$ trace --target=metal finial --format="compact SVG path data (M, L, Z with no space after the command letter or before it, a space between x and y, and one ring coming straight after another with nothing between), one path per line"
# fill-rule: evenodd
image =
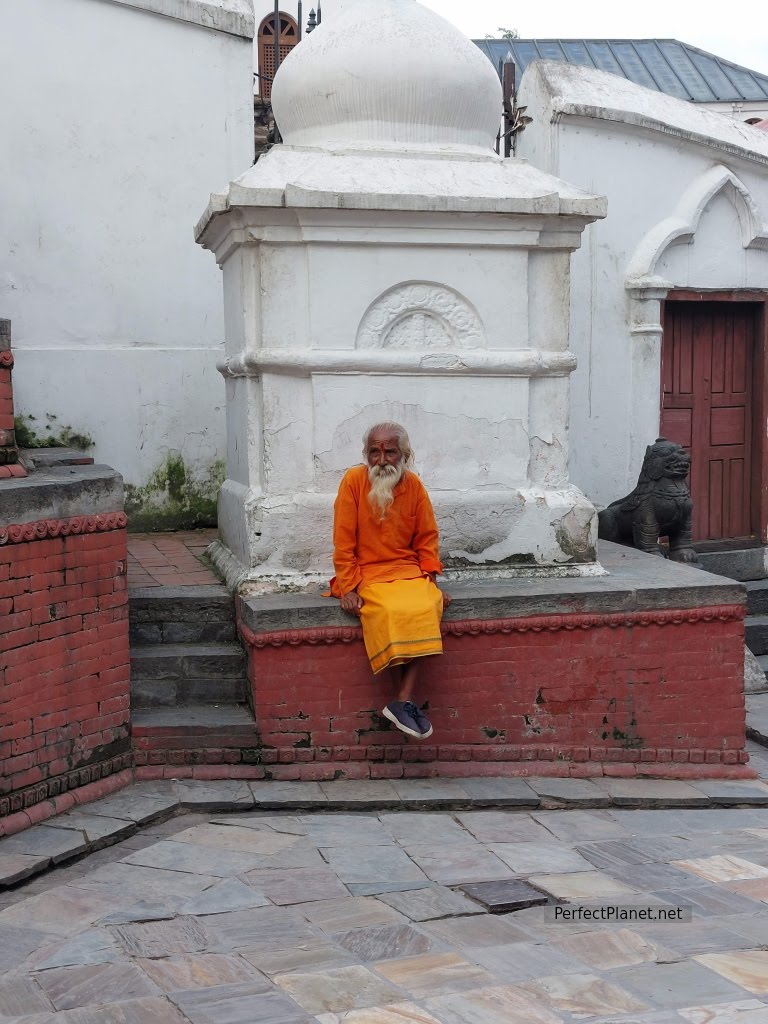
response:
M314 8L310 10L306 31L306 34L309 34L316 28L317 24L316 14Z
M320 0L318 0L317 15L317 25L321 24L322 17L321 12L321 5Z

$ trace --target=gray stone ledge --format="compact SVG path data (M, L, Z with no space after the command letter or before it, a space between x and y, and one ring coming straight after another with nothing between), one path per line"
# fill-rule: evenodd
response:
M255 24L252 0L105 0L108 2L156 14L235 36L253 40L255 32Z
M498 808L514 814L538 809L557 810L600 808L670 809L689 806L722 812L724 807L768 807L768 785L760 781L701 780L684 783L650 779L622 780L602 779L482 778L392 780L383 793L380 781L288 782L233 780L207 781L186 780L136 783L127 789L0 840L0 890L18 884L73 856L80 856L117 843L137 829L186 812L239 813L250 815L272 811L293 812L457 811ZM100 817L105 827L97 827Z
M26 523L49 519L65 519L78 516L105 514L124 510L123 477L106 464L53 467L34 472L25 478L11 478L0 482L0 526Z
M609 574L602 577L498 580L491 579L443 584L443 589L449 589L454 600L444 617L446 621L489 619L575 613L600 614L741 604L745 604L746 592L742 584L681 564L607 542L600 542L598 558ZM239 598L240 619L254 633L331 626L356 626L357 621L341 611L338 601L313 595L299 594L273 594Z

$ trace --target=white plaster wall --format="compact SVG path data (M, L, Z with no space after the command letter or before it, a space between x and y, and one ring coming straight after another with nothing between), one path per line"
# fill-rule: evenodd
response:
M159 14L133 5L97 0L18 0L3 7L0 39L0 128L4 159L0 163L0 315L11 319L18 369L14 378L17 413L43 417L47 413L97 439L94 456L113 465L133 484L142 484L170 449L182 453L190 469L202 472L225 454L224 383L214 368L224 337L220 272L209 256L194 244L192 227L212 188L223 186L253 161L251 38L232 33L247 22L247 14L220 16L225 32ZM178 11L207 17L206 12L177 2ZM237 9L248 12L249 0L237 0Z
M688 139L613 120L562 115L554 125L545 95L523 83L521 102L527 102L535 120L519 138L518 153L539 167L594 193L608 196L608 217L586 227L582 246L572 257L572 292L570 346L579 363L571 378L570 479L601 507L633 489L646 443L652 443L658 433L660 395L658 338L630 332L631 300L624 285L630 258L643 237L659 222L673 215L686 191L715 165L724 165L736 175L753 197L768 232L768 165ZM678 288L727 289L768 289L768 250L744 247L740 223L733 203L721 192L705 208L692 241L674 244L656 266L656 274Z

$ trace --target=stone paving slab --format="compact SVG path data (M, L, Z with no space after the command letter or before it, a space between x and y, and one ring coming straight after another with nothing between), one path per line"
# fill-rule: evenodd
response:
M131 854L123 859L123 863L155 868L166 868L172 870L226 877L238 875L258 866L260 858L257 854L232 851L199 845L188 842L163 841Z
M610 796L612 805L618 807L690 807L707 806L710 802L706 794L696 787L687 783L668 780L622 779L600 778L595 781L595 785Z
M458 892L441 886L380 894L378 901L384 903L413 921L430 921L450 917L479 914L484 912L482 906ZM476 883L481 885L491 883ZM470 888L465 886L465 891Z
M45 870L51 863L51 858L48 856L7 852L9 853L0 853L0 887L11 886L29 877Z
M37 953L28 959L27 966L40 971L47 971L53 968L57 968L114 962L123 958L123 954L116 944L112 936L102 928L93 927L81 933L73 939L60 941L37 949Z
M50 827L46 825L40 825L0 840L0 854L21 854L29 857L46 858L50 864L54 865L88 851L89 843L83 832Z
M548 903L550 899L544 894L524 882L516 881L495 881L465 884L460 887L465 894L478 903L490 913L500 914Z
M101 1003L105 992L109 991L111 1000L118 1002L160 994L160 990L137 965L129 963L103 963L99 964L58 968L41 971L35 975L36 982L41 987L56 1010L67 1010Z
M607 806L613 802L610 793L601 788L592 781L585 779L551 778L532 778L528 780L530 788L538 795L542 804L572 808L587 807L591 808Z
M263 979L229 985L219 985L206 989L197 988L170 993L169 997L192 1024L309 1024L309 1018L293 1000L277 992Z
M309 1012L315 1014L327 1011L337 1011L377 1005L395 1001L402 997L397 989L364 966L350 966L331 970L321 973L296 973L276 976L275 982L302 1007Z
M90 814L86 812L68 812L47 820L44 827L74 830L82 832L87 840L89 852L121 841L134 834L139 826L135 821L109 817L98 814Z
M163 820L180 808L180 801L172 784L165 787L166 793L158 792L156 783L151 788L142 784L136 784L127 789L87 805L89 814L130 821L140 825L144 825Z
M185 813L180 808L114 847L61 865L0 894L0 961L7 980L30 984L46 1002L9 1019L17 1024L351 1024L570 1024L583 1018L593 1024L718 1024L717 1005L748 1005L722 1024L752 1024L753 1011L768 1014L768 951L768 815L763 808L706 807L668 810L502 808L474 810L437 802L432 812L402 804L378 811L362 802L330 812L327 800L299 815L286 810ZM552 906L531 907L493 916L463 893L491 870L490 884L519 886L527 874L538 888L590 909L618 904L640 908L691 905L695 922L555 921Z
M318 805L329 805L329 799L319 783L315 782L297 780L289 782L252 782L250 786L256 805L263 809L303 810L310 809ZM342 793L337 809L346 809L347 805L352 802L349 797ZM355 801L356 807L359 801Z
M12 924L0 924L0 971L9 972L15 969L37 951L49 945L61 941L59 936L53 933Z
M235 780L221 780L212 782L186 781L176 783L176 790L179 803L186 809L200 811L246 810L255 806L254 794L247 782Z

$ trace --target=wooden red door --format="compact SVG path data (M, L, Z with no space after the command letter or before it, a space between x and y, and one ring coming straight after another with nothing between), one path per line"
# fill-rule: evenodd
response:
M755 532L752 517L752 387L755 335L755 308L747 303L725 302L666 301L662 353L662 380L663 384L661 426L662 435L683 445L692 457L690 484L693 503L693 540L712 540L749 537Z

